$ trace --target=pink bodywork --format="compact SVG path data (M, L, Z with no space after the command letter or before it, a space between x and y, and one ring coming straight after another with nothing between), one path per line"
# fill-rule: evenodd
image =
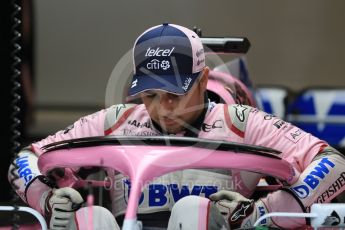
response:
M207 85L207 90L213 92L221 97L225 104L242 104L251 106L256 107L256 103L253 94L240 80L228 73L222 73L224 72L210 70L209 77Z
M285 181L291 184L297 180L293 167L286 161L282 159L274 158L253 154L228 151L215 150L190 146L186 147L166 146L151 146L109 145L101 146L76 148L55 150L44 153L39 158L38 165L42 173L46 174L51 170L58 167L62 167L71 168L93 166L111 168L125 175L129 176L132 183L131 191L128 203L125 219L135 220L136 218L138 203L143 186L155 178L170 172L191 168L210 168L237 169L251 171L269 175Z

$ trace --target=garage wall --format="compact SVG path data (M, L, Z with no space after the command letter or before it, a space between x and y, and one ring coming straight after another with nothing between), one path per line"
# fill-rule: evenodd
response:
M62 105L103 106L107 82L115 65L126 52L131 49L134 41L139 34L149 27L164 22L180 24L190 28L196 25L202 29L204 35L221 36L245 36L250 39L252 46L247 56L251 76L256 84L279 84L298 90L311 85L345 86L345 25L345 1L341 0L326 1L322 0L287 1L267 0L254 1L250 0L233 1L229 0L208 1L204 0L181 0L167 1L147 0L143 1L87 0L35 0L36 21L35 25L36 35L35 49L36 53L36 103L48 105Z

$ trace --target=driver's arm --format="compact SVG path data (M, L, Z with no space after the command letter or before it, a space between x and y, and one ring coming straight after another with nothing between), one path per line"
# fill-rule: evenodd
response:
M269 212L309 212L310 206L314 203L329 203L334 198L345 190L345 157L331 147L327 147L319 153L301 174L297 182L292 185L270 194L266 197L261 199ZM271 219L273 225L283 228L293 228L302 226L309 223L309 219L297 218L283 218L275 217Z
M52 191L53 185L48 179L48 178L42 175L39 170L37 165L38 159L37 155L29 148L31 147L26 147L18 153L16 157L12 163L9 168L8 174L8 178L13 188L22 200L26 203L31 207L38 211L45 216L45 201L51 191Z
M55 142L79 138L97 136L105 136L106 130L112 128L129 108L133 107L133 105L126 105L118 104L120 105L115 105L92 114L81 118L65 129L58 132L30 145L30 147L25 148L20 151L10 166L8 176L9 180L18 194L22 199L26 203L40 212L44 215L44 210L42 205L39 200L47 196L52 187L47 178L41 174L37 166L38 158L44 151L41 147Z
M42 176L37 166L38 158L35 153L30 150L30 148L25 148L19 152L16 158L10 167L8 177L14 189L21 198L25 202L31 207L38 211L45 216L49 224L50 229L67 229L70 223L70 220L74 218L74 211L81 207L83 200L79 192L71 188L55 188L54 184L45 176Z
M308 211L309 207L314 203L325 203L329 202L335 197L345 190L345 185L344 181L345 173L345 160L343 155L323 141L291 124L273 116L252 108L248 116L247 120L244 143L253 144L273 148L282 152L282 158L292 164L300 175L297 182L284 190L277 191L270 194L265 198L262 199L267 208L268 212L303 212ZM298 218L272 218L274 225L285 228L292 228L301 226L305 224L305 220Z
M38 163L38 157L45 151L41 148L48 144L54 143L54 142L78 138L94 136L104 136L104 118L107 110L102 110L95 113L81 118L66 129L58 132L30 145L30 146L22 149L16 156L13 162L11 162L8 173L8 178L14 189L24 202L44 215L46 215L45 209L46 199L51 193L54 185L49 181L47 177L41 174L38 168L37 161Z

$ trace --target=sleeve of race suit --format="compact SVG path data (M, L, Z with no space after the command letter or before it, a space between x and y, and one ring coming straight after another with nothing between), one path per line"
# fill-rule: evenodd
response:
M269 212L309 212L310 206L314 203L329 203L334 198L345 190L345 157L332 148L328 147L318 155L315 158L305 170L301 174L297 182L290 186L278 191L273 192L266 197L261 199ZM282 228L293 228L300 227L306 224L309 224L309 219L304 220L303 218L284 218L274 217L271 219L273 225Z
M307 212L313 203L319 203L328 202L345 190L345 163L344 156L325 142L308 133L297 127L274 116L250 107L245 107L250 110L245 120L246 124L244 143L268 147L282 151L282 158L291 164L299 175L298 181L292 185L282 190L276 191L261 199L265 205L268 212ZM277 226L284 228L290 228L299 227L305 225L306 221L300 218L288 218L273 218L272 223Z
M8 174L8 178L17 194L21 197L21 199L31 207L37 210L44 215L45 201L51 190L54 185L51 183L47 177L41 174L38 168L38 157L44 152L41 148L46 145L54 142L77 138L96 136L104 136L104 121L107 110L102 110L98 112L81 118L72 125L64 130L57 132L57 133L37 142L33 143L30 147L25 148L19 152L13 162L11 163Z
M19 152L13 162L10 166L8 174L8 178L11 183L13 188L20 197L26 203L31 207L43 214L45 209L45 201L53 186L50 182L47 177L43 176L40 172L37 165L38 159L37 155L28 148L26 148Z

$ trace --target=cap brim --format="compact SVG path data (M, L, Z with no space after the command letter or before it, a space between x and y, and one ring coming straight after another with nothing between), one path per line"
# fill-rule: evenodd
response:
M132 81L128 94L129 97L135 96L140 93L150 90L160 90L174 94L183 95L187 93L192 87L200 74L200 72L192 74L184 75L165 75L161 76L153 75L154 76L148 75L142 75L140 76L134 75Z

